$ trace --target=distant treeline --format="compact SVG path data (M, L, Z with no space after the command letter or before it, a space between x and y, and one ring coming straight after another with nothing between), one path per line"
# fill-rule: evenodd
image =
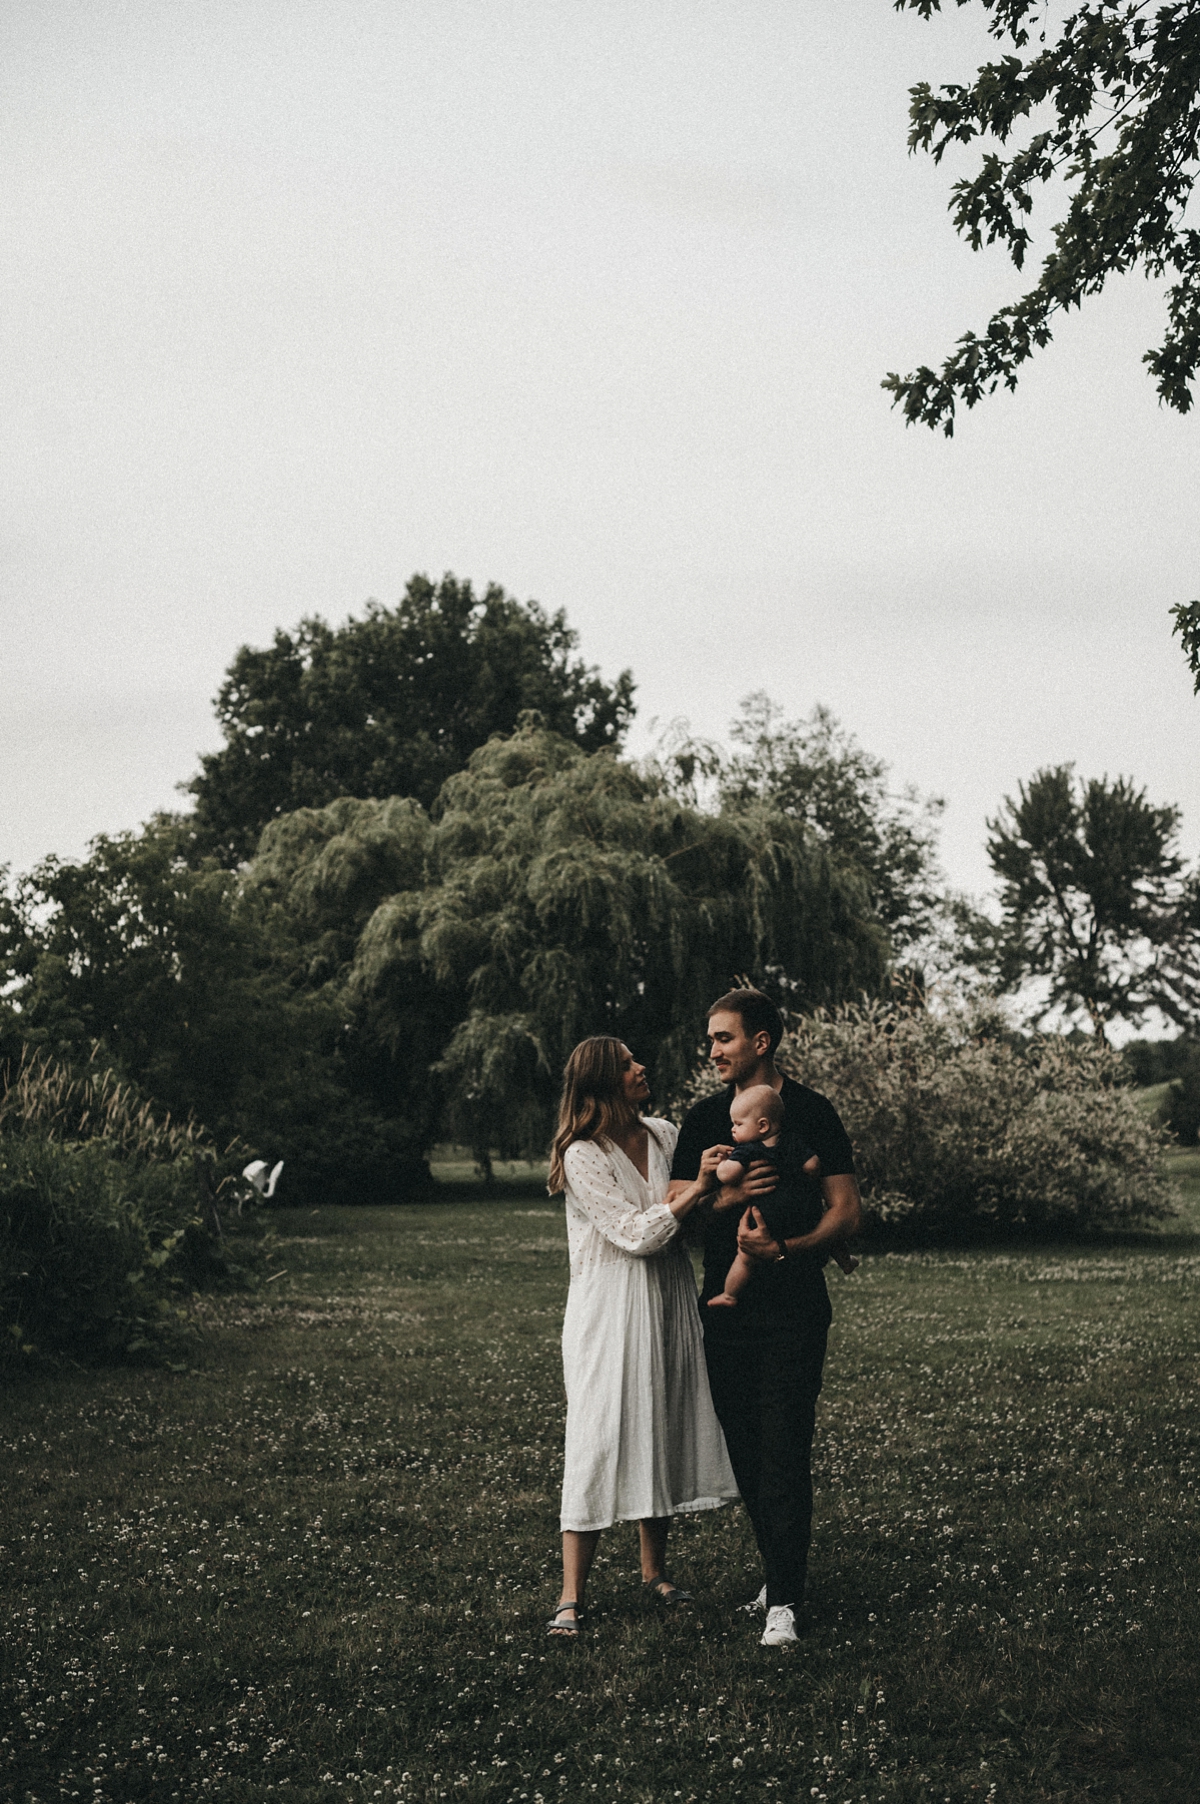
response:
M49 859L10 884L0 908L0 1060L39 1048L69 1069L107 1067L158 1108L200 1123L217 1148L287 1161L281 1200L396 1201L426 1191L430 1147L448 1135L470 1146L485 1173L493 1156L541 1156L567 1051L585 1033L616 1032L647 1062L659 1104L680 1097L694 1077L707 1002L740 978L763 984L799 1017L866 998L918 1001L930 970L972 966L1017 980L1023 943L1051 944L1021 858L1030 853L1024 815L992 825L1007 884L1023 886L1001 929L947 891L936 862L937 802L892 789L887 770L822 711L791 722L763 695L742 702L727 751L679 732L654 758L634 763L621 753L634 702L629 672L608 683L580 660L565 616L448 578L414 578L400 604L333 628L318 619L236 656L216 703L225 742L189 785L192 809L95 841L86 860ZM1091 786L1142 823L1140 882L1156 881L1162 917L1173 811L1151 811L1133 790ZM1077 803L1060 773L1040 773L1034 813L1055 806L1057 845L1099 817L1093 794ZM1100 975L1068 971L1062 981L1098 1025L1121 1004L1108 963Z
M890 793L885 770L822 713L791 726L761 697L744 707L732 754L682 739L658 760L634 765L619 752L633 709L629 673L608 684L578 660L566 620L492 589L415 578L397 609L376 608L336 629L312 619L265 651L241 650L217 699L225 743L191 783L192 811L154 819L142 832L100 837L82 862L51 858L11 885L0 922L4 1052L32 1044L79 1062L99 1054L178 1118L194 1115L216 1139L286 1159L290 1197L386 1200L411 1195L428 1183L427 1151L447 1133L469 1144L486 1170L491 1155L541 1155L565 1053L586 1032L615 1031L637 1046L664 1098L692 1075L707 1002L740 975L769 983L799 1010L885 990L896 962L927 931L939 901L931 805Z

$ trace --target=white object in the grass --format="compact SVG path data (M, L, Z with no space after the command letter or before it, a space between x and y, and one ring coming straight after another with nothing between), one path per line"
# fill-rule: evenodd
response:
M273 1197L279 1177L283 1169L284 1162L280 1161L268 1172L267 1162L260 1159L252 1162L245 1167L242 1175L266 1199Z

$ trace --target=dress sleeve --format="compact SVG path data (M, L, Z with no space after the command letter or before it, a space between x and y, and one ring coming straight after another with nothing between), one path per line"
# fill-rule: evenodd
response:
M676 1217L665 1203L655 1203L645 1210L635 1207L616 1176L610 1160L598 1144L591 1141L575 1141L564 1154L564 1168L570 1199L584 1213L593 1227L609 1242L637 1258L659 1253L676 1235L679 1225Z

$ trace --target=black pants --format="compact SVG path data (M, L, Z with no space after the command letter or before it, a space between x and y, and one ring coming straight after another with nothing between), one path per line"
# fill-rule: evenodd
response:
M725 1435L732 1468L753 1527L764 1564L768 1607L800 1604L804 1596L813 1507L811 1457L816 1405L821 1387L828 1327L823 1311L812 1322L739 1326L736 1338L717 1331L706 1333L705 1351L713 1403Z

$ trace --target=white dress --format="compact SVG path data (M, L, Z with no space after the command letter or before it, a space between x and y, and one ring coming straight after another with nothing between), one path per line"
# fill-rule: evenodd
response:
M603 1529L616 1521L667 1517L675 1513L717 1507L739 1496L709 1392L694 1278L677 1219L664 1202L678 1129L665 1120L649 1119L647 1180L617 1146L593 1141L573 1142L564 1157L571 1280L561 1340L568 1403L561 1527L578 1531Z

